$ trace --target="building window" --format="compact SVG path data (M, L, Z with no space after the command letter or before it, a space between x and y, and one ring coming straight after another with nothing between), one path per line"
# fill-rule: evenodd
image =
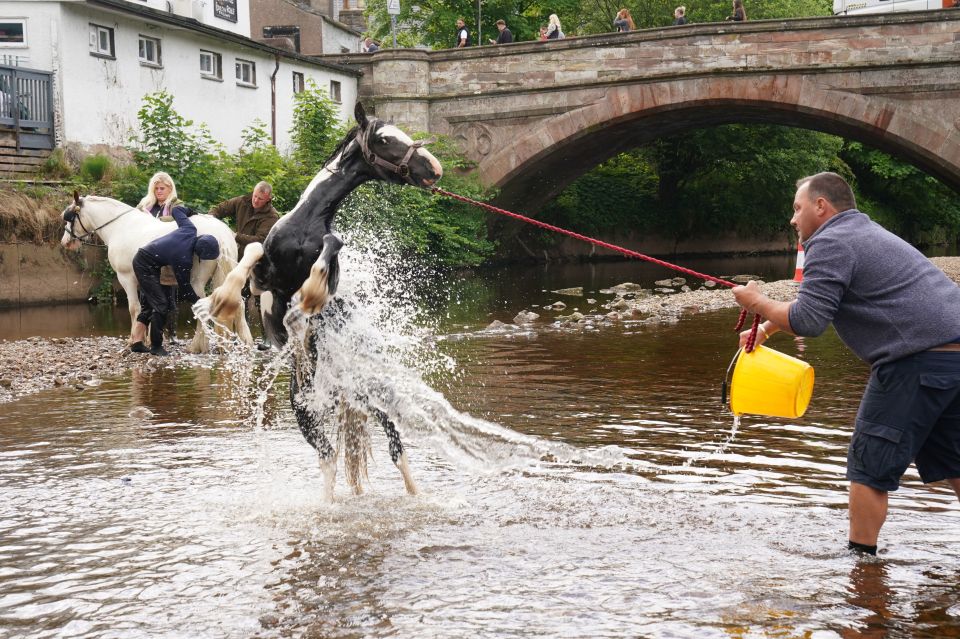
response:
M235 66L237 84L244 86L256 87L256 78L255 63L252 61L237 59Z
M201 76L210 79L222 80L222 59L221 54L214 52L204 50L200 50L200 70Z
M89 47L91 55L113 58L115 57L114 32L112 28L90 23L89 42Z
M336 103L341 103L341 82L332 80L330 82L330 89L329 94L332 101Z
M304 77L304 73L293 71L293 92L298 93L303 92L305 88Z
M139 37L139 60L142 65L158 67L162 66L161 61L161 44L159 39L141 35Z
M4 18L0 20L0 47L24 47L27 45L26 36L26 19L10 19Z

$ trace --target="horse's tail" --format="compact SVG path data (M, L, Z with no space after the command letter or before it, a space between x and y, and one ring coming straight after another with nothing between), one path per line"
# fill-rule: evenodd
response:
M368 479L368 462L372 454L370 436L369 432L366 427L367 414L350 406L346 401L342 400L340 406L338 425L338 443L337 448L342 451L344 462L344 471L348 485L358 494L362 491L361 482Z
M217 259L217 265L210 282L214 289L225 282L227 276L238 263L237 256L235 250L232 255L230 250L221 250L219 257Z

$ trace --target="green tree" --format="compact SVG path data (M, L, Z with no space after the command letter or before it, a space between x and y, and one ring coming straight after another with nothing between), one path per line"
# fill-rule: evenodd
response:
M660 181L659 200L663 224L658 230L677 239L681 239L719 230L729 230L751 235L769 235L787 231L796 179L801 176L836 168L836 157L842 145L841 138L803 129L768 125L728 125L692 131L674 138L657 141L652 147Z
M727 230L754 236L768 236L789 232L790 209L796 178L823 170L836 170L842 140L833 136L795 128L767 125L761 126L727 125L697 130L674 137L661 139L636 150L616 156L578 179L544 210L543 218L560 225L588 232L609 232L633 230L681 240Z
M960 196L940 182L912 165L861 143L847 141L840 155L850 166L857 176L858 205L880 223L907 240L918 245L955 241L960 231Z
M563 21L565 9L579 7L576 0L559 0L550 4L537 0L485 0L482 5L482 17L481 32L478 40L476 0L404 0L401 4L401 12L397 17L399 46L427 46L434 49L452 48L455 43L456 19L462 16L470 32L472 44L488 44L488 40L497 36L496 20L504 19L514 36L515 41L528 41L537 39L540 24L545 23L550 13L557 13ZM391 22L386 10L386 0L372 0L367 4L366 15L371 35L379 40L392 44L389 38ZM564 24L565 34L569 36L577 33Z
M339 214L338 225L347 230L360 230L378 237L390 237L402 251L434 266L447 267L477 265L492 256L495 244L488 239L486 214L476 207L420 189L380 182L369 182L354 191L344 203ZM466 162L450 139L440 136L429 148L444 167L443 186L446 190L481 201L489 200L494 194L483 188L475 177L466 173L473 166ZM423 138L422 133L413 138Z

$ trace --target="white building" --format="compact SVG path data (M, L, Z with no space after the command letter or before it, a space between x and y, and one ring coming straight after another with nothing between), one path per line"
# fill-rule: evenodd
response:
M30 69L53 72L52 108L56 145L75 144L88 149L125 146L135 130L143 95L165 90L174 97L173 107L184 117L207 125L214 137L232 151L240 147L242 131L257 119L266 124L281 151L289 148L294 96L310 78L340 106L340 117L344 121L351 115L356 98L358 73L346 67L317 60L251 40L249 0L3 0L0 4L0 65Z

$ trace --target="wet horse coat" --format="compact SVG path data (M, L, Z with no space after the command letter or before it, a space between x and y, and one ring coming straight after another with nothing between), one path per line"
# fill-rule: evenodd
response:
M299 293L300 309L309 314L320 312L337 289L339 272L338 253L343 243L334 232L335 215L342 200L360 184L370 180L379 180L428 188L440 178L443 170L436 158L396 127L366 115L359 103L354 111L358 126L347 134L326 164L307 187L294 209L273 226L263 244L263 255L253 267L251 289L262 294L263 323L267 340L280 347L289 340L283 321L288 309ZM318 363L315 343L311 342L303 355L296 355L290 388L292 405L300 428L308 442L318 451L328 500L332 497L337 452L325 435L322 427L325 417L312 407L304 387L310 383ZM394 425L385 413L360 397L340 398L341 410L368 413L380 423L388 437L391 459L400 468L408 492L415 493L401 441ZM325 323L321 320L314 324L322 331ZM354 490L359 492L359 485L354 482Z

